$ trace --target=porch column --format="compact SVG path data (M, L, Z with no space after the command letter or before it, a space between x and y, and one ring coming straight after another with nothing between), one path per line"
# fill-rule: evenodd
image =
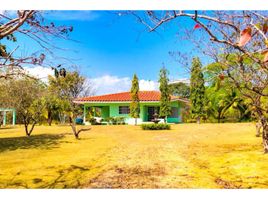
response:
M179 115L180 117L179 122L184 122L182 121L183 117L182 115L183 111L183 108L181 106L179 109Z
M94 117L96 117L96 107L93 107L94 111L94 115L93 113Z
M3 126L7 125L6 124L6 111L3 111Z
M83 118L83 123L87 122L86 121L86 105L84 104Z
M15 126L16 120L16 112L17 111L13 110L13 116L12 121L12 125Z
M143 123L144 120L145 122L144 117L144 106L142 105L140 105L140 110L139 117Z

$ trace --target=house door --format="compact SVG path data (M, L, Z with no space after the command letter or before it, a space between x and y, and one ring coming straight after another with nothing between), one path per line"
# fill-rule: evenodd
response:
M159 114L159 107L148 107L148 121L152 121L154 119L154 115L155 113Z

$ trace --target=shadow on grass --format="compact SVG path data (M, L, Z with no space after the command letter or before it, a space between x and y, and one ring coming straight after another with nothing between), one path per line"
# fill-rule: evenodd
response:
M0 127L0 131L1 130L14 129L14 127L10 126L3 126L5 127Z
M19 149L34 149L36 148L41 149L43 148L48 149L57 147L60 142L59 140L63 138L66 135L62 134L43 134L39 135L33 135L29 137L24 136L20 137L0 138L0 152L11 151Z
M79 176L82 176L83 172L91 170L90 169L89 167L85 167L74 165L70 165L68 168L60 170L58 170L58 176L50 183L46 185L41 186L40 188L47 188L51 189L56 188L77 188L81 187L81 184L79 179L82 178ZM70 183L67 182L68 178L68 175L73 173L77 173L78 172L77 176L76 178L72 178L75 183L70 184Z
M47 189L62 188L60 189L67 188L81 188L82 184L80 183L80 179L84 176L83 172L87 172L87 171L91 170L91 167L80 166L76 165L71 165L68 167L63 169L57 170L56 169L57 175L54 176L54 179L47 181L45 176L43 177L37 177L32 179L32 182L34 185L20 178L21 172L19 172L15 174L3 185L0 184L0 189L16 188L17 189L21 188L23 189L34 188ZM74 176L75 173L75 178Z

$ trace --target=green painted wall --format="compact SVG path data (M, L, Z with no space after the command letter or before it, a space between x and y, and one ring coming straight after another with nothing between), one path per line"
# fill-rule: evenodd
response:
M101 107L102 109L102 116L103 118L112 117L118 117L122 116L123 117L129 118L131 117L127 114L119 114L119 106L128 106L131 104L127 103L85 103L85 106L88 107ZM140 105L141 106L140 113L140 117L142 120L143 121L147 121L148 119L148 107L151 106L159 106L159 103L149 102L141 102ZM180 110L181 104L178 102L171 102L171 106L174 107L178 107L178 118L169 118L167 119L168 123L177 123L181 122L181 115Z
M181 122L180 119L181 118L169 118L168 116L167 121L169 123L177 123Z
M119 106L129 106L129 104L125 103L121 103L123 104L110 104L110 116L113 117L124 117L128 118L130 116L127 114L119 114Z
M143 121L147 121L148 119L148 107L146 106L142 106L143 109L142 112L143 110L142 115L143 115L142 118Z
M110 113L109 106L103 106L105 107L101 107L101 117L105 119L109 117L110 115Z
M181 106L180 102L172 102L171 105L171 107L175 107L178 108L178 118L176 118L168 117L167 120L168 123L180 123L181 121Z

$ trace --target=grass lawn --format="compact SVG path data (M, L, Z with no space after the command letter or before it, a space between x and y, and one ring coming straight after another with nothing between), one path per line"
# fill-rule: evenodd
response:
M69 126L37 126L30 138L24 136L23 126L17 126L13 128L0 129L0 188L268 188L268 155L264 155L262 149L261 138L256 138L254 124L247 123L239 124L186 124L172 125L172 130L162 131L142 131L139 126L93 126L91 131L82 132L80 141L75 139Z

